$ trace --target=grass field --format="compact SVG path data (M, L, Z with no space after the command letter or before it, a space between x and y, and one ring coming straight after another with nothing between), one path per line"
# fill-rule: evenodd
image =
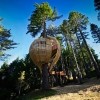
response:
M48 97L55 95L57 92L58 91L50 89L48 90L37 90L30 93L24 96L21 96L15 100L40 100L41 98Z

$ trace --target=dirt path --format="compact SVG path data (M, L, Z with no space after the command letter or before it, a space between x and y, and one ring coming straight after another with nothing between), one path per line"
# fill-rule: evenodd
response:
M41 99L42 100L76 100L74 99L79 100L100 100L100 79L98 80L95 78L91 78L93 79L86 80L86 82L84 84L80 85L69 85L62 87L54 87L53 89L57 91L57 94L54 96L49 97Z

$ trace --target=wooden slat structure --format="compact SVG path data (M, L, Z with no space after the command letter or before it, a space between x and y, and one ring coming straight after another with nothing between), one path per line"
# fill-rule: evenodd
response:
M37 39L32 43L30 47L29 52L31 58L34 63L35 64L41 69L42 64L48 63L50 68L50 71L54 65L55 65L59 58L61 53L60 46L60 45L56 38L50 36L46 36L48 37L46 38L41 37Z
M55 75L66 76L66 73L63 71L51 71L50 73L51 75Z

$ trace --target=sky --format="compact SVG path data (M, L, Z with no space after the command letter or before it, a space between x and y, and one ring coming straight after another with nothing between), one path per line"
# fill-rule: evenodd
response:
M17 48L10 50L9 49L6 53L12 54L11 55L7 60L8 63L10 63L19 56L20 59L25 57L26 53L27 55L29 51L29 48L31 44L34 40L34 39L38 38L38 36L34 38L29 35L31 34L26 34L27 30L27 27L29 23L28 19L29 19L32 13L35 9L34 7L34 3L37 3L48 2L51 6L53 9L55 6L58 13L58 15L63 15L63 17L50 24L53 24L57 26L61 24L63 20L68 18L69 13L72 11L77 11L85 15L89 18L90 23L94 23L98 25L100 28L100 21L97 20L97 12L95 10L93 0L0 0L0 17L4 19L3 20L0 24L1 25L5 27L7 29L11 29L11 33L12 35L11 39L12 39L17 43L19 43L19 45L17 45ZM98 55L100 59L100 44L93 43L93 40L90 34L90 40L87 40L89 45L95 50L96 54L98 54ZM1 62L0 60L0 67L3 63L2 60ZM88 27L88 31L90 30Z

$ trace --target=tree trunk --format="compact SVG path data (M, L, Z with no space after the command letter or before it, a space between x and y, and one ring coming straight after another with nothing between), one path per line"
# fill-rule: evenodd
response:
M48 70L48 63L46 63L42 65L42 89L45 90L49 89L49 78L48 80L49 75ZM46 38L47 37L46 32L46 23L44 19L43 28L43 33L42 31L41 36L43 36L43 38Z
M65 70L66 70L66 76L68 74L68 68L70 68L71 66L69 61L70 61L70 58L68 54L67 58L65 58L65 60L67 62L67 64L66 63ZM70 52L70 49L69 49L69 43L68 43L68 40L65 34L66 47L68 48L68 50ZM69 53L69 54L71 54Z
M85 70L86 75L89 79L89 69L87 65L87 63L85 59L84 52L83 54L81 43L80 45L80 40L77 33L76 34L76 35L78 42L80 50L81 51L83 60L82 59L83 63L83 66Z
M43 64L42 67L42 89L45 90L49 89L49 85L48 76L49 76L48 71L48 64Z
M62 67L61 68L62 72L64 69L65 71L64 64L62 53L62 50L61 53L61 58L60 56L61 64Z
M88 46L86 41L81 30L80 29L80 33L82 37L83 41L85 44L87 50L93 63L95 69L97 74L97 78L100 78L100 71L97 63L91 51Z
M41 36L43 36L45 39L47 37L46 30L46 22L44 20L43 27L43 33L42 31Z
M77 83L76 74L77 73L73 70L75 69L72 69L72 75L74 83Z
M80 70L80 68L79 68L76 56L72 46L71 43L70 44L72 51L75 62L78 75L77 73L77 75L79 82L82 83L82 78L81 75L82 77Z

